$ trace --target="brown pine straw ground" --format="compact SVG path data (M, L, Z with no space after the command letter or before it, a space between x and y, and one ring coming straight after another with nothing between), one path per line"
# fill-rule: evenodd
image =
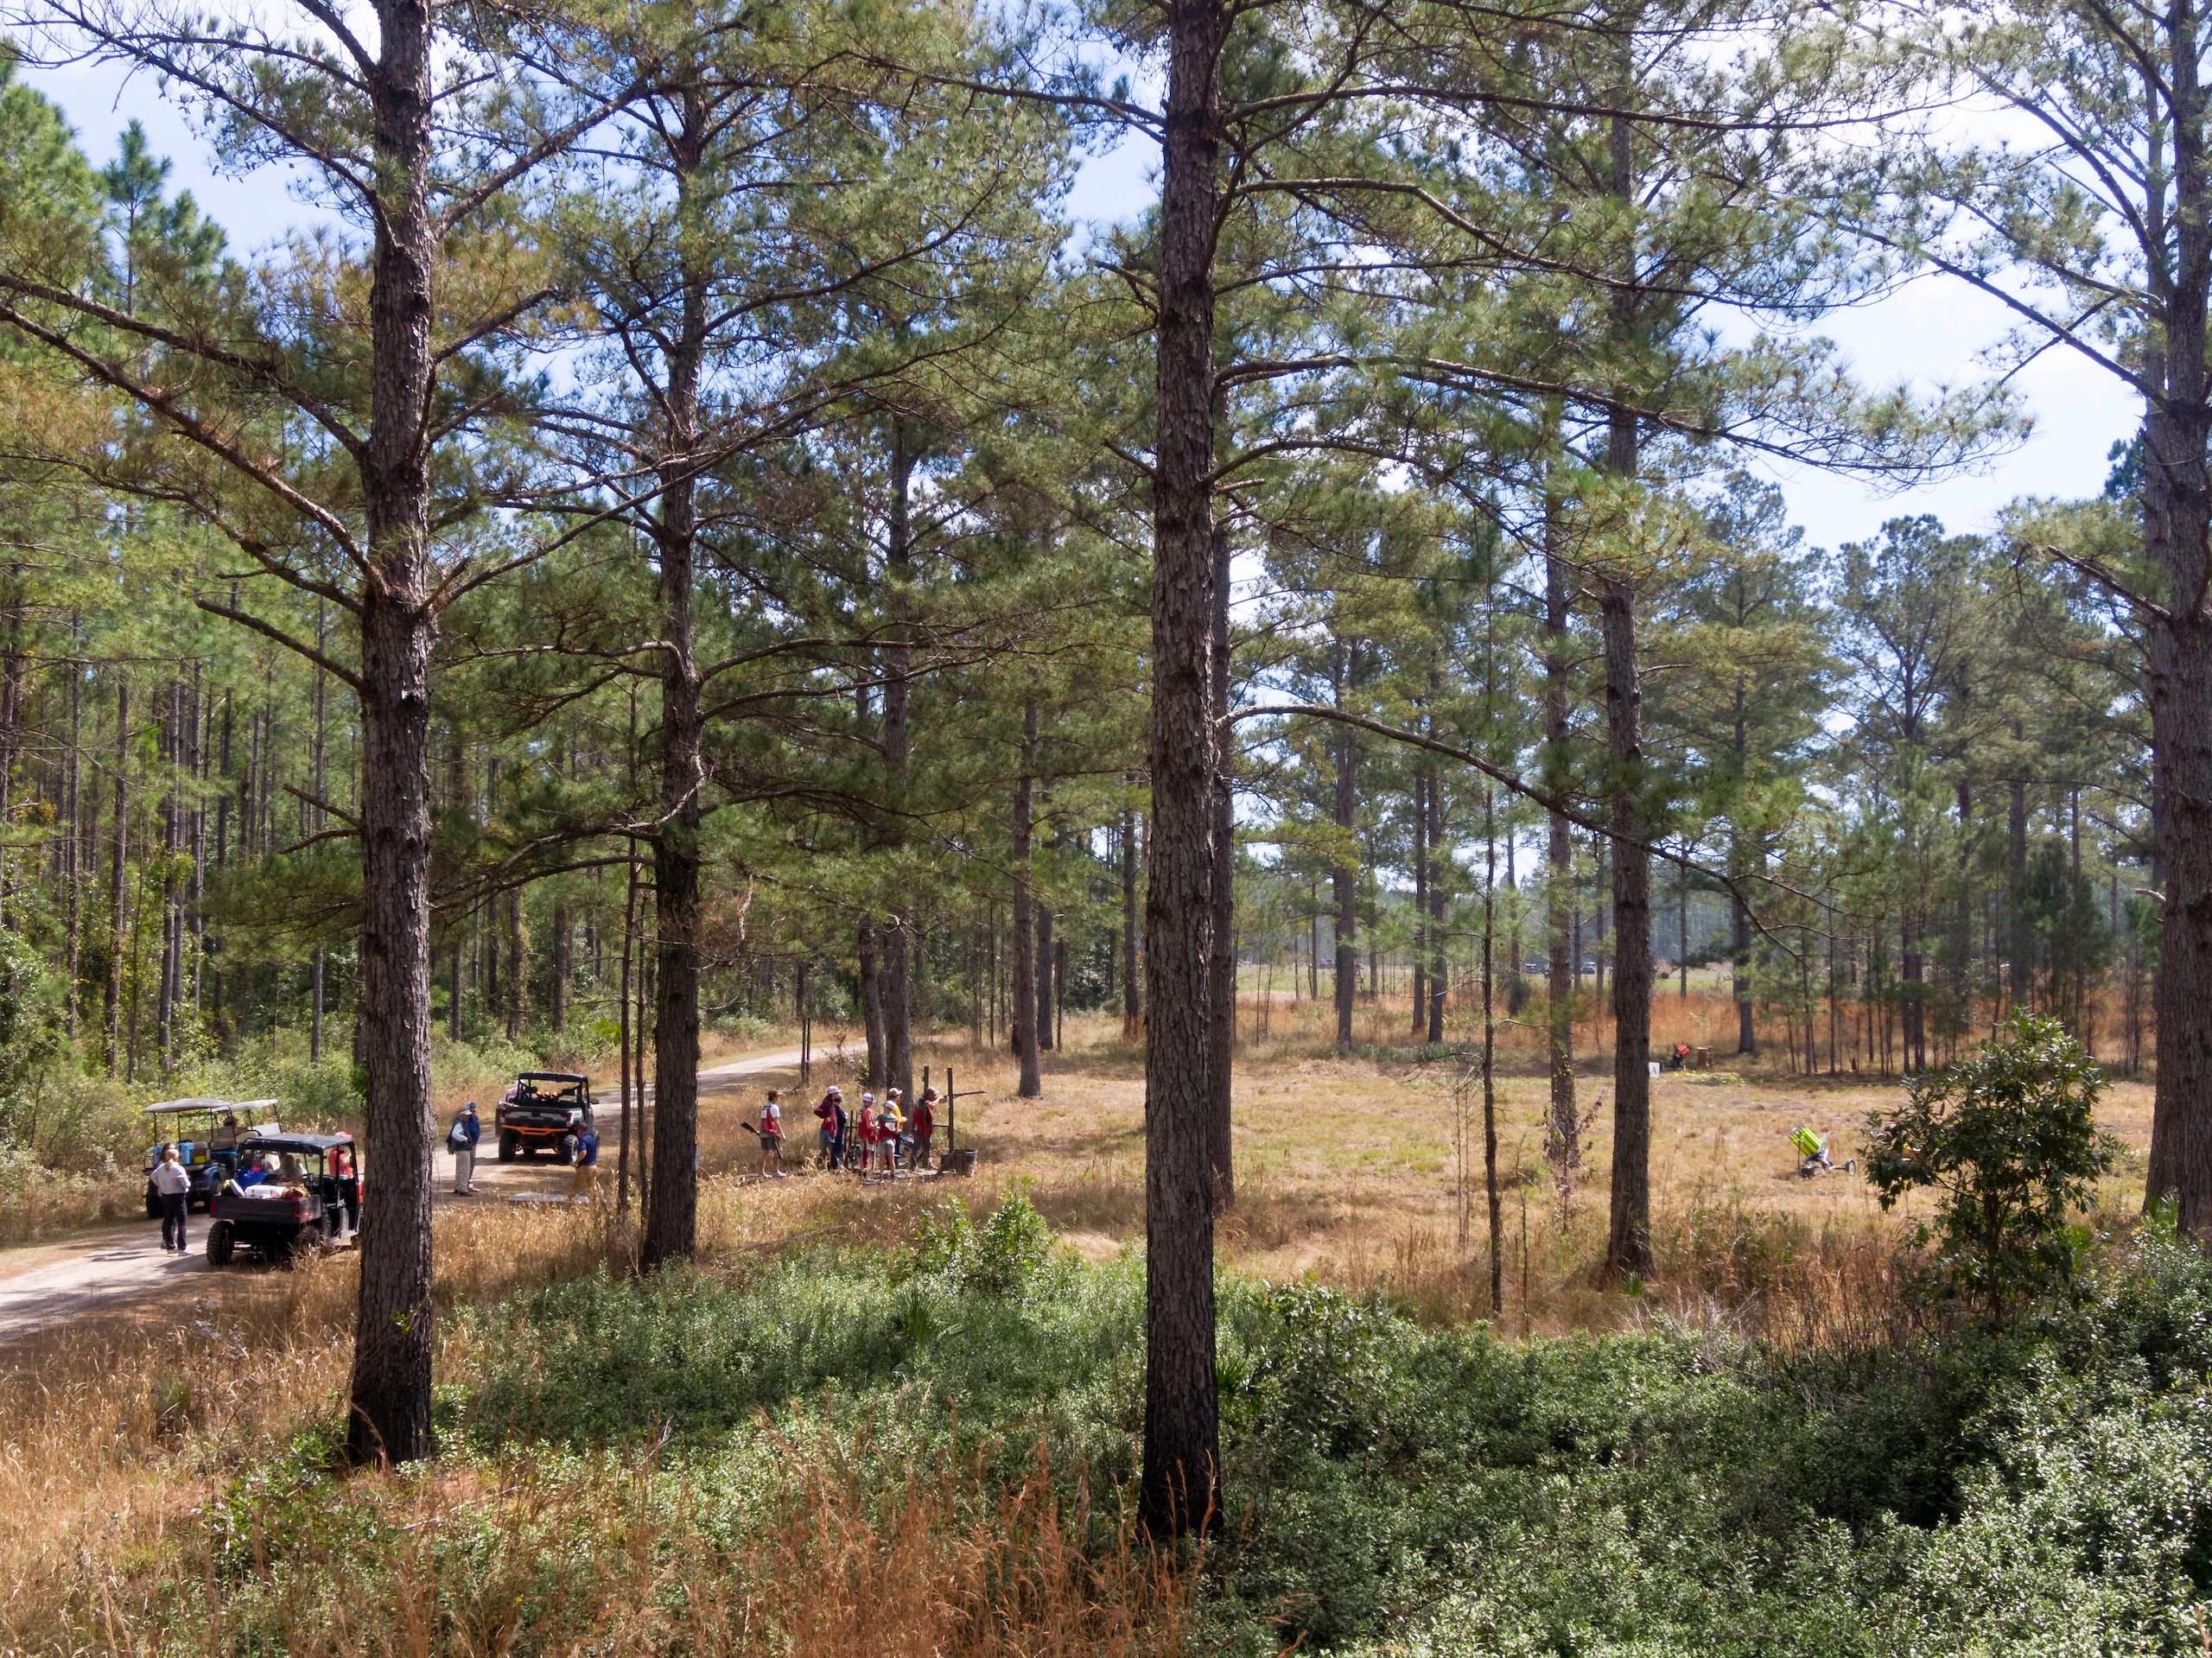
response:
M1546 1087L1524 1045L1507 1053L1497 1088L1506 1301L1491 1306L1478 1089L1460 1088L1460 1058L1336 1058L1307 1007L1268 1008L1269 1034L1241 1052L1236 1098L1240 1195L1217 1234L1225 1267L1384 1293L1429 1319L1492 1318L1509 1337L1618 1330L1658 1314L1733 1327L1783 1344L1847 1344L1893 1336L1910 1317L1896 1242L1904 1219L1883 1214L1856 1175L1799 1181L1786 1133L1800 1121L1831 1135L1838 1164L1856 1152L1857 1123L1897 1085L1752 1074L1666 1075L1655 1089L1653 1193L1659 1274L1635 1296L1596 1286L1610 1147L1604 1062L1583 1058L1584 1166L1562 1215L1541 1156ZM789 1502L747 1543L669 1533L671 1507L644 1502L645 1470L611 1465L587 1480L446 1464L403 1476L364 1476L348 1492L391 1516L397 1580L434 1570L429 1542L460 1507L533 1534L548 1524L588 1528L630 1568L593 1576L572 1616L577 1642L618 1652L670 1639L676 1604L699 1651L802 1654L1134 1654L1172 1650L1189 1581L1065 1509L1045 1470L1012 1491L981 1491L976 1470L917 1471L892 1483L836 1459L804 1464ZM0 1651L135 1650L149 1603L207 1547L199 1506L240 1469L339 1409L348 1366L354 1265L344 1255L287 1271L248 1267L211 1277L190 1300L0 1352ZM1101 1259L1141 1240L1141 1055L1107 1020L1070 1020L1067 1049L1047 1058L1043 1100L1016 1101L1011 1064L955 1037L923 1054L937 1082L955 1068L958 1137L982 1153L976 1181L753 1180L754 1142L739 1126L772 1081L784 1085L794 1149L808 1147L810 1103L828 1080L855 1081L819 1032L814 1077L751 1078L705 1101L702 1262L710 1273L741 1273L753 1255L821 1238L893 1242L951 1191L983 1212L1008 1190L1024 1190L1072 1248ZM440 1210L436 1243L440 1305L487 1304L545 1280L626 1267L632 1234L610 1210L503 1205ZM494 1654L512 1642L494 1573L466 1630L365 1617L339 1628L304 1610L296 1651ZM2120 1083L2107 1095L2103 1122L2130 1147L2103 1205L2116 1218L2139 1198L2149 1089ZM472 1361L455 1319L442 1333L440 1380L465 1380ZM1471 1119L1466 1184L1455 1150L1455 1101ZM614 1134L609 1111L601 1181L612 1191Z

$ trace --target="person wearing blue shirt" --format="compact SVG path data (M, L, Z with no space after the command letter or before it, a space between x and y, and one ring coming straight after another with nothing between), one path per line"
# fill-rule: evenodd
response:
M477 1103L472 1100L467 1103L462 1113L453 1123L447 1137L447 1145L454 1159L454 1195L474 1195L473 1173L476 1147L481 1137Z
M596 1165L599 1149L599 1139L594 1129L587 1125L573 1139L573 1173L569 1198L571 1202L594 1199L596 1188Z

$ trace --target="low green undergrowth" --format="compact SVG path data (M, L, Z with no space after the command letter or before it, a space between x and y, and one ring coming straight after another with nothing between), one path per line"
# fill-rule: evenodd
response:
M1999 1332L1970 1327L1906 1348L1786 1356L1710 1331L1662 1325L1607 1338L1507 1343L1479 1325L1441 1329L1319 1287L1224 1280L1219 1362L1229 1498L1219 1537L1179 1589L1129 1566L1128 1510L1141 1419L1142 1263L1086 1266L1051 1242L1018 1198L979 1227L945 1210L904 1250L798 1249L730 1273L582 1279L463 1314L440 1406L446 1452L408 1479L340 1486L309 1444L219 1496L164 1598L175 1650L277 1650L289 1640L275 1624L342 1580L359 1605L412 1595L411 1650L561 1652L615 1630L609 1607L652 1585L649 1619L620 1623L626 1650L842 1652L773 1613L744 1612L742 1639L703 1628L755 1591L764 1536L797 1536L794 1569L862 1530L890 1559L918 1527L988 1584L1043 1581L976 1549L1050 1540L1060 1589L1124 1634L1116 1652L1611 1655L2175 1654L2202 1651L2212 1576L2212 1263L2154 1227L2095 1264L2076 1296ZM1000 1645L932 1634L948 1653L1062 1649L1020 1635L1020 1595Z
M2088 1296L2001 1335L1967 1327L1909 1350L1785 1356L1711 1333L1668 1327L1606 1339L1508 1344L1479 1327L1439 1330L1318 1287L1224 1281L1220 1361L1230 1502L1204 1593L1214 1649L1573 1653L1844 1653L2198 1650L2198 1604L2212 1584L2212 1271L2194 1250L2152 1234L2109 1264ZM995 1445L1013 1463L1041 1440L1058 1465L1126 1490L1141 1422L1142 1272L1133 1260L1087 1268L1064 1255L1014 1259L988 1229L978 1239L931 1237L903 1260L823 1252L776 1260L737 1283L671 1275L641 1289L602 1280L557 1287L486 1315L467 1431L486 1450L527 1439L571 1448L650 1437L685 1455L714 1457L770 1429L785 1444L887 1432L919 1453L955 1456Z

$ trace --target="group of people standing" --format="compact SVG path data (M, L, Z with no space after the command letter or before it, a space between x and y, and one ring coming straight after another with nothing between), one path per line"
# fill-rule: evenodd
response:
M933 1087L925 1088L910 1110L903 1109L899 1089L888 1089L880 1102L873 1092L862 1091L858 1112L849 1112L841 1086L832 1084L815 1108L819 1146L816 1166L827 1170L849 1169L861 1173L923 1170L931 1167L936 1113L940 1096Z
M934 1087L926 1087L910 1111L902 1109L899 1089L887 1089L880 1102L873 1092L863 1091L857 1113L848 1113L842 1088L833 1083L813 1110L818 1123L819 1150L815 1166L826 1170L892 1173L927 1169L931 1166L936 1115L941 1096ZM471 1101L451 1123L444 1142L454 1162L454 1196L474 1196L474 1164L482 1130L475 1102ZM783 1149L785 1129L779 1089L770 1089L755 1120L743 1125L758 1138L762 1178L784 1178ZM599 1144L597 1134L588 1127L566 1142L574 1169L570 1199L594 1198Z

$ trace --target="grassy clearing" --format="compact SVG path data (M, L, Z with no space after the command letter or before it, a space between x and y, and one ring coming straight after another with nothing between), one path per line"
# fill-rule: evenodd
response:
M117 1424L112 1439L11 1461L8 1495L71 1506L33 1519L18 1501L0 1545L18 1576L0 1610L0 1646L31 1652L305 1653L1276 1654L1280 1651L1781 1655L2193 1651L2212 1519L2211 1269L2195 1251L2147 1236L2117 1256L2089 1299L2002 1338L1952 1326L1856 1352L1787 1351L1658 1318L1624 1335L1509 1341L1483 1324L1439 1325L1321 1286L1225 1278L1221 1364L1230 1502L1220 1540L1200 1560L1154 1558L1135 1544L1125 1507L1141 1412L1141 1269L1133 1259L1087 1263L1014 1202L976 1228L937 1208L900 1248L853 1241L884 1223L872 1194L822 1183L802 1193L725 1191L709 1267L633 1285L607 1268L607 1236L582 1214L472 1216L445 1243L440 1458L403 1473L341 1479L328 1471L340 1346L281 1336L343 1296L343 1271L271 1275L228 1371L153 1343L74 1364L79 1390L8 1401L34 1445L84 1421ZM773 1209L811 1223L799 1243L759 1218Z
M1881 1089L1755 1078L1662 1083L1655 1178L1662 1273L1636 1297L1594 1287L1608 1144L1600 1112L1565 1218L1540 1167L1541 1080L1503 1077L1508 1296L1491 1309L1479 1204L1464 1240L1451 1151L1450 1064L1405 1055L1340 1059L1300 1032L1252 1044L1239 1083L1242 1200L1223 1227L1224 1431L1237 1507L1205 1560L1154 1560L1134 1545L1123 1503L1139 1421L1141 1062L1106 1030L1073 1023L1041 1102L1014 1101L1011 1067L957 1043L925 1056L958 1072L960 1133L986 1154L967 1197L974 1236L947 1221L943 1185L751 1180L747 1115L766 1077L709 1096L700 1269L631 1284L629 1236L604 1210L455 1209L438 1219L442 1457L422 1469L338 1483L324 1471L349 1360L350 1261L213 1278L200 1301L19 1353L0 1386L0 1651L962 1653L1347 1652L1834 1653L2196 1650L2196 1605L2212 1593L2212 1423L2203 1413L2212 1286L2195 1255L2144 1239L2088 1308L2001 1343L1954 1327L1905 1295L1895 1233L1854 1178L1798 1182L1783 1135L1796 1119L1848 1136ZM2120 1087L2107 1124L2139 1146L2148 1109ZM1059 1236L1050 1249L1019 1225L1018 1193Z

